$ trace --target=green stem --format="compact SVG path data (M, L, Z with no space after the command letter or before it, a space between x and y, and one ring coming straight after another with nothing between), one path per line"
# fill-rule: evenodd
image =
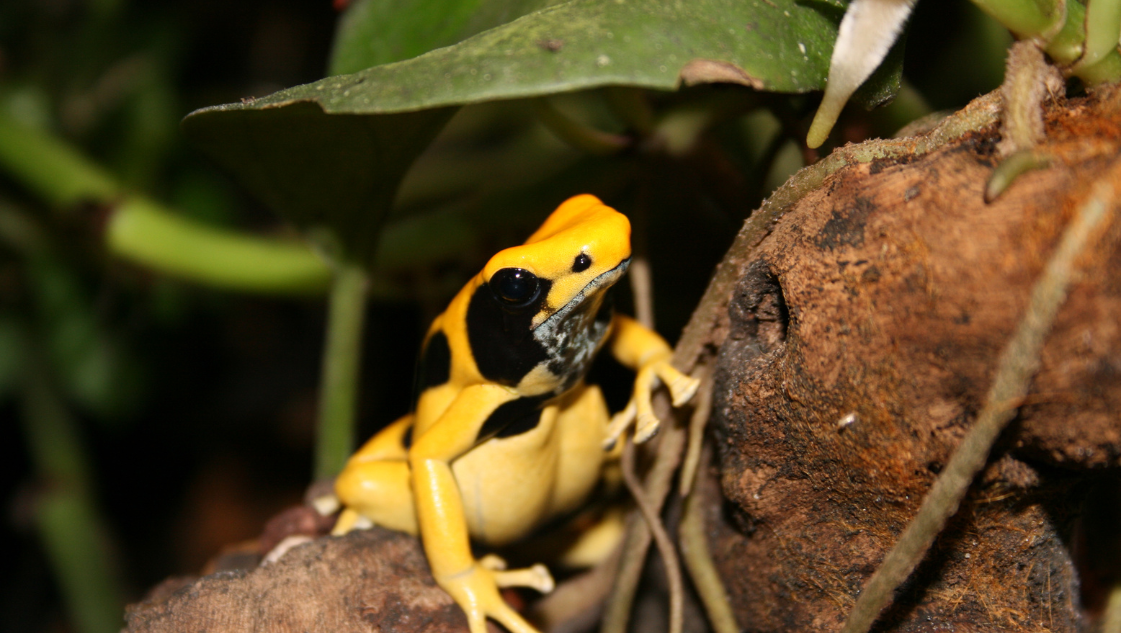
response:
M1045 33L1052 28L1058 18L1057 2L1047 2L1041 3L1030 0L973 0L974 4L1021 38L1031 38ZM1050 6L1045 8L1041 4Z
M325 260L304 243L257 237L206 225L173 213L146 199L137 196L124 199L113 212L106 228L105 239L111 253L162 273L215 287L250 292L273 294L310 294L324 292L330 283L331 271Z
M1073 73L1090 86L1111 82L1115 82L1121 79L1121 54L1117 50L1113 50L1097 63L1090 65L1078 66Z
M28 446L42 489L37 499L36 521L41 540L52 566L73 625L81 633L114 633L122 628L124 600L111 557L109 533L92 498L90 469L73 419L53 387L48 372L28 349L21 416Z
M602 131L588 126L571 118L558 110L545 97L533 100L537 115L543 124L558 137L573 147L593 155L608 156L617 154L631 146L633 142L627 137Z
M337 475L354 449L355 424L367 287L367 278L364 270L355 264L340 264L331 289L328 312L327 337L323 359L320 390L319 421L314 475L317 481L331 478Z
M1079 66L1091 66L1102 60L1111 52L1116 52L1121 34L1121 0L1095 0L1086 7L1085 29L1086 35L1083 55L1079 62Z
M157 271L203 284L240 291L275 294L306 294L323 292L329 284L331 272L326 262L306 245L296 242L252 236L205 225L176 214L141 196L126 195L122 186L109 174L66 143L46 132L22 124L0 113L0 165L33 193L51 205L65 209L87 202L114 207L107 223L105 237L109 249L116 255Z
M995 168L986 185L983 198L986 203L991 203L1005 191L1017 179L1027 172L1048 167L1051 163L1050 157L1030 149L1024 149L1011 154Z
M1055 63L1062 65L1074 64L1082 56L1085 40L1085 7L1079 2L1072 0L1067 0L1065 4L1066 8L1065 20L1061 27L1053 36L1048 38L1042 49L1050 56Z
M1078 77L1089 86L1121 80L1121 55L1118 51L1117 35L1121 28L1117 23L1117 16L1121 11L1118 0L1095 0L1091 10L1079 2L1068 0L1066 4L1066 20L1059 32L1047 42L1043 49L1057 64L1069 66L1064 72Z
M121 188L111 175L88 160L68 144L44 131L27 126L5 115L0 110L0 164L25 186L50 204L61 207L71 207L86 201L105 203L112 201L121 194Z

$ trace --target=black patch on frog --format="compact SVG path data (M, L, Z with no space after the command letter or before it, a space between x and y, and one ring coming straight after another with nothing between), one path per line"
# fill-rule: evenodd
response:
M427 388L444 384L450 379L451 353L447 337L442 330L437 330L425 343L417 370L415 392L416 398Z
M411 424L405 431L402 435L401 442L402 447L407 450L407 449L411 448L413 431L414 428Z
M467 310L466 320L468 339L478 370L488 381L509 386L517 385L526 374L539 364L549 359L546 349L533 338L531 329L533 317L539 312L549 293L551 281L543 278L538 280L541 285L538 301L521 308L513 309L501 304L486 283L482 284L475 290Z
M480 443L493 438L507 438L527 432L535 428L540 421L541 413L541 405L551 397L543 394L543 396L525 397L504 403L494 410L481 427L475 442Z

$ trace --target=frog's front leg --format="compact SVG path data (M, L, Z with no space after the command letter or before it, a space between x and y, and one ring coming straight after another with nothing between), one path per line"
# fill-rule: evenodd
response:
M514 633L536 633L535 629L505 603L499 592L499 587L528 586L543 591L552 590L552 579L543 566L507 571L495 556L476 561L471 554L463 503L450 463L474 447L487 419L502 405L520 397L510 389L498 385L484 384L465 388L430 429L415 440L408 454L417 517L423 544L434 578L464 610L472 633L486 633L486 617L492 617Z
M674 407L682 406L692 398L701 382L684 374L671 365L672 350L661 336L629 317L616 314L612 324L611 352L622 364L635 370L637 374L633 394L626 408L614 416L608 428L605 446L612 447L632 422L636 422L635 441L641 443L653 436L658 429L659 421L653 411L651 399L652 391L661 380L669 389Z

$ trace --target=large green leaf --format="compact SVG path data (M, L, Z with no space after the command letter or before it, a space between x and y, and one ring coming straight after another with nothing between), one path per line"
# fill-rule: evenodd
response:
M381 114L501 99L530 97L607 85L624 85L674 91L681 83L732 81L771 91L800 92L821 89L827 72L839 12L832 6L782 0L574 0L540 10L450 46L413 58L281 91L244 107L257 108L303 99L319 102L327 112Z
M412 58L434 49L454 44L488 29L504 24L533 11L554 4L559 0L412 0L408 2L397 0L355 0L341 17L335 38L330 67L330 75L347 74L375 66Z
M768 91L803 92L822 88L841 11L837 3L779 0L574 0L552 5L449 46L412 58L288 89L258 100L195 111L184 122L185 132L275 209L304 228L330 227L352 256L367 257L403 174L456 106L486 101L534 97L613 84L671 91L686 83L733 82ZM434 38L412 38L410 46L432 45L473 27L498 4L477 0L478 11L457 16L458 26ZM405 49L376 53L390 59Z

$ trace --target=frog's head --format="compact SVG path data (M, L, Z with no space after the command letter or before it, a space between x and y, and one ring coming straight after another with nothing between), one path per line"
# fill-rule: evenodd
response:
M606 291L623 275L631 259L629 220L591 195L581 195L564 202L523 245L506 249L493 256L476 280L465 317L470 352L482 377L497 383L517 387L524 396L563 392L584 375L608 331L612 312L604 307Z
M532 315L529 327L533 330L555 316L562 318L590 300L601 297L624 273L630 261L630 222L624 215L605 205L595 196L584 194L565 201L524 244L503 250L490 259L481 275L503 311Z

